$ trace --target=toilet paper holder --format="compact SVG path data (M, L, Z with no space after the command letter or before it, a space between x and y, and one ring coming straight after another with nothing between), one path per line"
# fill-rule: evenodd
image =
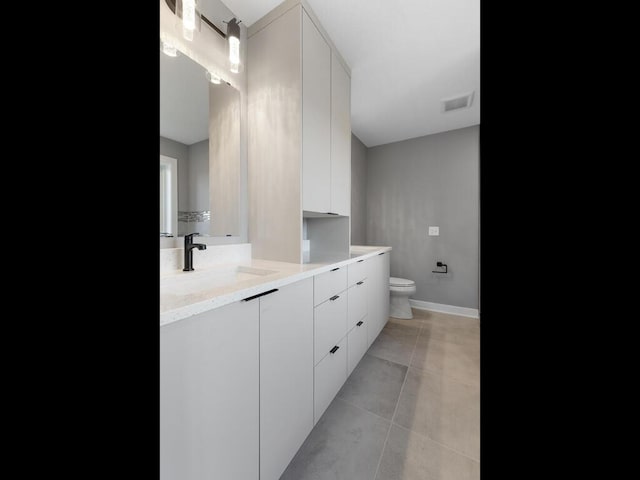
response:
M443 271L432 270L432 273L441 273L445 274L448 273L448 269L447 264L445 264L439 261L437 261L437 267L444 267L445 270Z

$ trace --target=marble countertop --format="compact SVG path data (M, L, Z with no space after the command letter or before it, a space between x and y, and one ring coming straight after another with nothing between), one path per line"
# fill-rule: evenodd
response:
M379 246L351 246L350 258L330 263L317 263L299 264L253 259L205 268L191 272L184 272L180 270L163 273L160 277L160 325L163 326L218 307L276 288L343 266L353 263L358 259L371 257L383 252L391 251L391 247Z

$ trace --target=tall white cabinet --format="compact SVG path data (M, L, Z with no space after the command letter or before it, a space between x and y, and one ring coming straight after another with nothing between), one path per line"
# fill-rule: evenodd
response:
M317 252L341 253L348 257L350 238L351 147L350 104L350 70L306 1L287 0L248 29L247 53L249 220L249 237L255 258L303 263L303 222L310 222L314 227L304 229L311 243L313 261L326 260L318 257Z

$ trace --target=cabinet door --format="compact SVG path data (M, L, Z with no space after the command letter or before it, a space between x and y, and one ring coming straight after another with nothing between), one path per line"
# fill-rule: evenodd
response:
M326 213L331 211L331 122L331 49L303 9L302 16L302 150L303 210Z
M318 306L314 310L314 336L315 364L321 361L329 352L341 338L345 336L347 332L347 291L335 296Z
M352 329L367 313L367 291L369 284L368 280L365 279L358 282L353 286L348 289L348 330Z
M389 252L385 252L384 254L371 257L367 262L369 268L367 280L369 283L368 289L369 303L370 307L368 311L369 322L367 331L368 333L368 345L370 346L378 335L388 320L389 314L389 302L390 298L389 283Z
M359 281L364 280L367 276L367 270L368 268L366 260L361 259L347 266L348 276L348 287L355 285Z
M313 427L313 378L314 370L313 347L313 279L309 278L281 288L279 291L260 298L260 479L265 480L277 480L285 469Z
M343 267L338 267L326 272L319 274L314 277L314 307L326 301L331 297L347 289L347 268Z
M317 423L346 380L347 376L347 353L346 351L347 339L345 335L340 342L336 343L334 353L327 354L324 358L315 368L315 374L314 383L315 387L314 394L314 425Z
M350 113L350 78L333 51L331 57L331 208L331 212L350 217L351 205L351 136Z
M347 349L348 353L348 370L347 374L350 375L353 371L366 352L367 348L367 318L365 315L351 330L348 335Z
M162 480L209 480L213 478L223 478L243 480L257 480L259 472L258 458L259 452L259 342L258 301L233 303L163 327L160 332L160 475Z

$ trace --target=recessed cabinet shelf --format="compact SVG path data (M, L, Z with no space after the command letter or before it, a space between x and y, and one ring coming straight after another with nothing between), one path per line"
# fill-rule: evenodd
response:
M320 215L314 214L307 216L309 212L304 211L303 214L303 238L309 241L309 252L308 261L303 260L303 263L313 263L339 261L349 257L350 229L350 222L348 217L328 215Z

